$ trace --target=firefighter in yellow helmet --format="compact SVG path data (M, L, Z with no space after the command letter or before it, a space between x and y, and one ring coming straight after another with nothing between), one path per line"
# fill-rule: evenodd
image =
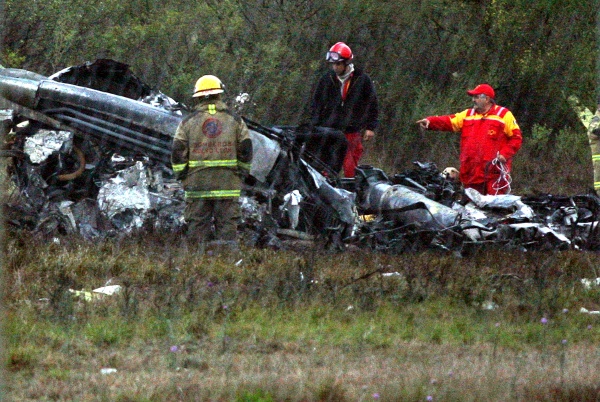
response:
M184 217L188 226L188 233L202 242L214 239L225 240L236 240L237 225L240 215L239 198L243 177L248 174L252 158L252 145L247 127L241 118L232 113L220 97L225 88L218 77L211 75L204 75L196 82L193 97L199 99L194 112L181 122L174 136L171 159L173 170L177 178L182 180L185 192L186 202Z

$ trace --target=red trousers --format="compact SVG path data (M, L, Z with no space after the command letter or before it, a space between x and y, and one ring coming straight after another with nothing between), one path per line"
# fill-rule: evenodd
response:
M362 138L359 132L353 133L346 133L345 136L347 140L348 144L347 150L343 164L344 177L349 178L353 178L355 175L355 168L357 167L364 150L362 143Z

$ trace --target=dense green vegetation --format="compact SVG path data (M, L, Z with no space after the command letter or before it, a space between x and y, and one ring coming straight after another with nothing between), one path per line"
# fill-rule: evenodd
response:
M214 73L226 83L230 99L244 91L252 97L239 112L264 124L300 124L314 80L326 66L323 55L331 44L342 39L353 47L357 65L364 67L374 79L380 99L382 126L373 149L368 149L365 160L388 170L408 167L413 160L432 160L442 167L457 164L457 138L451 134L419 133L414 123L421 116L459 111L470 105L464 89L485 81L497 88L498 103L511 108L525 132L525 145L515 165L517 191L580 192L589 186L591 176L576 174L572 181L550 180L549 174L563 177L573 171L588 172L589 156L583 129L565 101L565 94L577 94L588 107L594 108L596 93L596 2L589 0L542 1L510 0L438 0L416 1L232 0L192 2L176 0L135 0L124 2L109 0L6 1L1 65L29 69L47 75L65 67L104 57L128 63L138 76L182 102L189 102L193 83L201 74Z

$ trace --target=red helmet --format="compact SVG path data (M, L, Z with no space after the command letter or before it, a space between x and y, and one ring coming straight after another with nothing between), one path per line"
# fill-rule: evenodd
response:
M342 42L338 42L332 46L326 55L326 60L331 63L343 61L350 61L354 58L351 50L349 46Z

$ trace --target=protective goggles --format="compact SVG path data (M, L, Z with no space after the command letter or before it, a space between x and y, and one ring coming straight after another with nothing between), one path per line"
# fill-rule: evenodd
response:
M328 51L326 54L326 61L331 63L344 61L347 59L345 59L337 52Z

